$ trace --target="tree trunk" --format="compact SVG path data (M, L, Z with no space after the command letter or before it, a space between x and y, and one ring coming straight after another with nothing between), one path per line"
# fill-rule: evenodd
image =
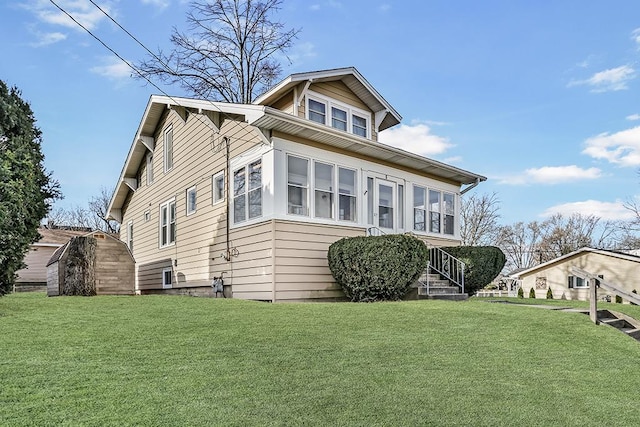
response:
M66 260L64 267L64 280L62 288L62 295L88 296L92 296L96 295L95 269L96 249L96 239L92 237L75 237L70 241Z

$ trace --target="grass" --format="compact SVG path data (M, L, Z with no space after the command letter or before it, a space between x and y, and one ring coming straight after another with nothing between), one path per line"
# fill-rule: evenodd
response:
M365 304L272 304L242 301L160 296L128 297L67 297L47 298L41 294L15 294L0 299L0 426L208 425L240 426L253 425L462 425L485 426L514 425L638 425L637 386L640 382L640 344L610 327L592 325L586 315L472 300L464 303L432 301ZM640 307L609 305L633 311L640 319Z

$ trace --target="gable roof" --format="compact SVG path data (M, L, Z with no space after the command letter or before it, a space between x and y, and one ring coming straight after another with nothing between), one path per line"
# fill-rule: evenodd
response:
M376 114L384 114L384 118L380 121L379 128L380 131L396 125L400 123L402 119L400 115L377 91L358 71L355 67L340 68L292 74L273 87L255 100L252 104L259 105L269 105L276 101L294 87L302 82L310 82L314 83L334 81L341 81Z
M84 233L75 235L70 238L54 251L54 252L48 261L46 265L47 267L59 261L66 251L70 244L72 239L76 237L86 237L90 236L94 237L97 235L102 236L106 239L107 238L111 239L122 245L126 248L129 255L132 259L134 259L132 254L127 244L112 234L98 230L95 230L87 233L86 230Z
M536 272L554 264L557 264L574 257L588 253L593 253L612 257L626 260L628 261L640 263L640 256L633 255L621 252L610 250L600 249L596 249L588 247L585 247L538 265L518 272L514 274L515 277L522 278L522 277Z

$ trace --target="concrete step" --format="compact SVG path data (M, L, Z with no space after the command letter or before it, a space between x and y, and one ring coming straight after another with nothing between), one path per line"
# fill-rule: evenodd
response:
M631 337L635 339L640 341L640 329L632 329L630 330L625 330L624 332Z
M629 324L629 323L622 319L614 318L616 319L600 319L600 323L607 325L620 329L626 328L629 329L633 329L632 325Z
M455 294L460 294L460 289L456 286L430 286L429 288L425 287L418 287L418 295L426 295Z

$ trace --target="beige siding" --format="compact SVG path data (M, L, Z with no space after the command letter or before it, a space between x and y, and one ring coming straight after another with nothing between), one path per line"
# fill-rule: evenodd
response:
M260 139L247 124L225 119L218 134L213 131L208 121L198 114L188 114L186 122L173 110L169 110L158 124L155 134L155 143L153 163L154 181L150 186L146 181L146 172L141 174L141 185L133 194L123 210L123 228L122 239L126 240L126 224L133 219L134 236L133 255L138 265L138 290L162 289L162 268L172 266L174 277L173 287L184 287L209 286L214 275L219 274L212 259L219 257L218 244L225 241L226 225L225 202L212 205L212 176L225 169L225 151L222 144L224 135L231 138L231 158L235 157L260 143ZM173 198L176 202L176 244L164 248L159 248L160 220L160 204ZM170 123L173 128L173 169L165 173L163 165L164 147L164 131ZM194 185L197 190L197 208L196 213L186 216L186 190ZM144 158L140 165L144 170L146 166ZM150 215L149 220L144 220L147 210Z
M18 277L15 283L46 283L47 279L47 270L46 265L57 248L58 247L53 247L32 245L25 256L24 261L27 266L26 268L17 271Z
M47 296L58 296L59 294L60 275L59 270L59 262L55 262L47 267Z
M97 233L93 235L97 241L95 273L96 281L96 293L99 295L130 295L134 293L135 275L135 265L131 255L125 244L109 237Z
M290 114L294 114L293 101L293 90L279 99L270 106L272 107Z
M355 107L359 109L371 112L367 105L360 100L342 81L333 81L329 82L324 82L311 84L309 90L313 91L342 103Z
M335 282L328 266L327 253L329 246L334 242L344 237L351 237L364 235L364 229L352 227L320 225L289 221L276 221L275 234L275 271L276 301L316 299L321 298L340 298L344 297L342 290Z
M564 298L568 299L589 300L589 288L569 289L567 283L571 266L580 267L590 273L603 276L604 280L629 292L635 290L640 292L640 260L634 261L613 256L590 252L584 252L553 264L522 277L522 285L525 297L528 297L531 288L535 288L536 278L546 278L547 287L551 288L555 299ZM536 298L546 298L547 289L536 289ZM598 295L609 295L605 290L599 290Z

